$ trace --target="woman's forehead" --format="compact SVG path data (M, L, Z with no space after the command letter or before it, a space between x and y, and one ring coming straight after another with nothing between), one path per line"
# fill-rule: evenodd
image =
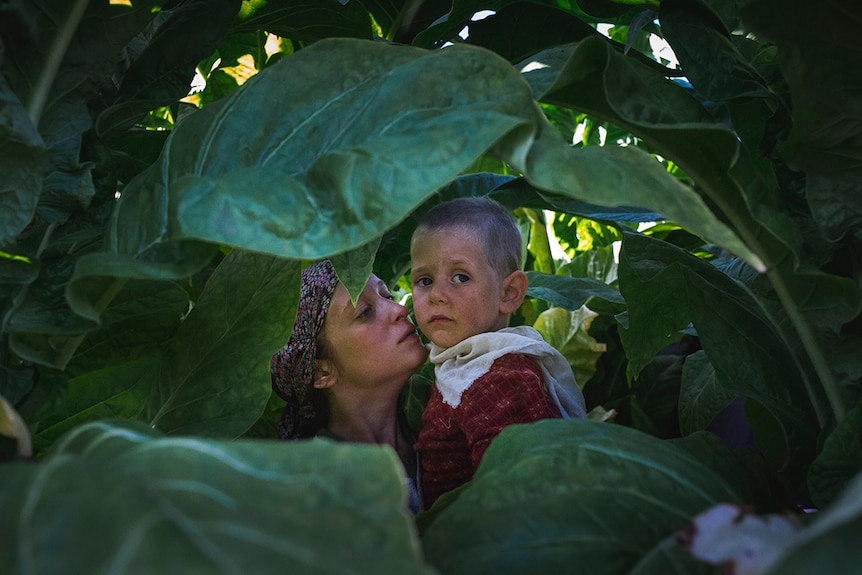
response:
M352 312L355 308L351 300L348 292L343 283L339 282L333 295L330 310L339 313L347 313ZM384 282L380 278L372 273L366 284L357 301L357 302L364 297L374 296L382 289L388 289Z

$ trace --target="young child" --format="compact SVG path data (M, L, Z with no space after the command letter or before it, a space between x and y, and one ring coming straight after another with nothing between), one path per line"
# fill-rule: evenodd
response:
M521 269L522 238L512 215L495 201L485 198L462 198L436 206L420 222L411 240L413 306L419 329L430 339L430 359L435 366L435 385L423 415L423 426L416 445L422 459L422 481L426 507L431 505L440 495L470 480L491 440L507 425L561 417L585 417L584 400L567 360L529 326L508 328L509 315L520 307L526 295L529 279Z

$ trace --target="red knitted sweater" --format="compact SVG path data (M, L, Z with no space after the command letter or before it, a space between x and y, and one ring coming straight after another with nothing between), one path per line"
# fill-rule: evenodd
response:
M518 354L507 354L494 361L488 373L480 377L463 393L459 406L454 408L444 402L441 394L435 386L423 414L423 424L416 447L421 457L423 497L427 509L440 495L471 480L490 442L507 425L561 417L560 412L545 388L542 370L532 358Z

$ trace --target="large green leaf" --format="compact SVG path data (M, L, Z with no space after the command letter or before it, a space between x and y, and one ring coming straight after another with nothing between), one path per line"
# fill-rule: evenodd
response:
M733 401L736 396L734 392L725 389L717 380L715 370L704 352L700 350L687 357L685 361L679 399L679 408L680 430L686 436L706 429L716 416Z
M808 484L813 502L820 508L824 508L831 504L847 486L852 479L862 471L862 403L858 403L849 413L847 417L828 435L818 456L812 463L808 471Z
M507 64L478 49L435 53L359 42L323 41L257 76L230 98L189 117L171 134L161 160L124 189L108 246L112 251L79 260L70 296L80 313L93 318L99 310L91 301L102 296L84 289L90 277L166 277L193 270L205 261L206 250L193 239L238 245L279 255L314 257L338 253L372 239L404 217L423 197L453 177L512 127L533 119L518 116L531 93ZM177 377L155 400L169 406L180 400L164 399L185 386L184 377ZM471 70L478 65L497 70L497 86L492 89ZM293 84L295 109L284 108L276 98ZM444 86L430 80L443 74L453 80ZM151 409L153 418L160 421L165 405ZM332 118L350 118L333 132ZM463 121L469 120L474 128L466 135ZM328 72L331 83L317 81ZM417 91L416 83L429 85Z
M739 496L715 474L681 448L642 433L617 425L581 420L547 420L532 424L509 426L491 443L473 480L448 508L444 509L424 533L423 545L427 559L444 573L534 573L569 572L575 564L582 571L596 574L637 573L699 573L703 569L676 546L674 532L685 527L693 515L721 501L736 502Z
M707 357L715 369L718 380L724 389L756 399L780 421L785 438L781 453L771 454L780 467L788 465L792 456L796 463L810 461L814 440L819 430L811 403L817 396L809 395L803 379L805 375L787 338L783 337L770 317L766 316L750 292L709 264L667 243L630 232L624 236L619 272L620 290L628 305L627 328L620 331L620 337L630 359L629 372L633 376L660 349L675 339L674 333L693 323Z
M690 324L683 270L679 265L670 265L662 261L634 258L633 262L628 261L628 252L620 251L619 279L621 294L628 302L628 310L618 315L617 320L621 326L620 339L629 361L626 370L628 379L636 377L640 370L650 362L657 352L680 338L682 331Z
M615 259L614 246L601 246L576 254L572 261L563 265L558 268L558 273L576 277L594 278L607 284L617 285L617 263ZM598 303L594 301L590 303L594 308Z
M211 55L227 32L242 3L240 0L196 0L191 2L182 2L166 10L160 11L149 28L137 36L127 51L129 62L116 76L119 80L115 99L110 107L100 114L95 123L96 132L106 140L121 134L138 122L152 109L173 103L188 94L197 64ZM207 22L205 26L199 25L203 21Z
M636 429L664 439L680 437L678 412L680 389L684 356L672 352L657 355L629 385L631 392L628 402L628 414L630 421L626 417L627 413L625 409L618 409L619 415L616 422L630 425Z
M581 20L574 14L557 6L546 6L539 3L521 2L505 6L494 14L478 21L469 22L469 35L466 41L471 44L485 47L492 50L512 62L517 62L548 47L579 41L585 37L600 34L594 27Z
M369 14L360 2L345 2L336 0L246 0L243 4L234 24L233 32L246 32L264 30L282 37L310 43L324 38L335 37L347 37L371 39L373 35Z
M596 298L615 303L624 304L625 301L617 289L611 287L601 281L590 278L579 278L546 274L530 271L527 273L529 280L528 296L545 300L556 306L572 311L577 310L592 298Z
M513 5L520 4L522 0L454 0L448 13L441 16L428 27L415 37L413 44L429 48L442 45L446 42L456 42L459 32L466 26L470 25L473 17L477 12L489 10L497 12L502 11ZM590 10L582 6L587 1L573 2L566 0L530 0L528 4L541 5L547 7L540 12L547 14L550 7L565 10L576 15L585 22L592 24L598 21L607 22L615 22L619 20L630 20L631 16L625 8L613 7L608 11L609 3L605 2L596 18L589 14ZM527 27L525 35L529 37L542 34L542 30L537 29L534 22L527 22L534 25ZM527 39L513 38L512 43L526 45L535 42L534 38ZM590 9L601 3L591 0Z
M4 396L11 404L15 405L29 394L35 385L35 369L33 365L5 366L0 366L0 395Z
M778 420L786 436L788 453L780 468L799 470L810 463L816 448L816 436L820 426L815 408L819 397L806 378L806 374L784 340L778 337L774 326L764 322L761 316L749 308L754 303L749 299L737 299L715 286L702 276L692 274L687 277L691 306L690 311L692 320L704 349L715 369L719 381L727 389L759 401L770 414ZM770 453L765 444L761 448L774 461L779 461L780 454ZM752 421L756 440L758 431L756 421Z
M72 377L115 364L135 359L150 352L156 352L175 335L183 317L189 307L189 296L177 282L167 282L130 280L113 299L101 317L102 326L87 336L64 371Z
M30 121L38 127L45 149L38 166L19 149L11 148L16 165L7 179L14 187L22 185L21 177L27 174L31 181L25 203L16 208L3 199L3 233L17 233L33 214L32 203L38 200L37 218L17 240L12 254L28 256L40 274L40 278L28 278L9 306L4 304L4 331L10 334L10 346L21 359L62 367L85 332L96 325L91 318L81 319L69 310L62 292L74 266L74 258L92 238L81 232L99 220L98 210L85 211L96 192L91 172L93 168L93 150L82 146L83 134L91 128L91 113L109 93L110 78L123 47L152 17L153 3L144 1L126 5L80 1L72 2L51 0L38 3L15 3L3 7L3 43L15 50L7 50L2 61L4 100L8 99L7 83L25 108ZM20 141L22 131L20 111L11 106L2 130L10 130L10 141ZM75 237L67 246L57 247L57 236ZM111 287L99 289L102 295L111 293Z
M730 33L714 12L700 1L662 0L659 15L663 37L671 45L689 81L705 100L720 101L735 99L770 98L776 97L767 88L764 81L748 64L733 44Z
M62 368L85 333L98 325L98 315L82 316L73 310L66 298L65 289L73 272L77 255L93 248L101 239L105 224L110 215L112 201L94 203L86 212L75 214L64 223L47 225L38 218L18 237L19 245L26 246L25 253L33 254L30 263L5 260L0 265L1 281L20 285L5 313L4 329L9 335L9 345L20 358L37 363ZM100 286L100 294L114 293L121 282L107 281Z
M188 305L188 295L174 283L132 280L113 300L104 314L104 327L88 336L68 368L68 390L49 414L39 413L36 446L42 451L67 429L85 422L108 417L143 420L166 432L235 437L240 436L259 418L271 393L269 366L271 355L283 346L290 334L298 296L299 262L236 250L223 261L186 317L179 322Z
M802 242L799 223L781 211L774 179L764 173L762 158L750 158L751 147L742 147L736 134L710 117L706 111L689 93L653 70L616 53L595 39L589 38L576 45L543 52L530 59L535 69L525 74L541 101L560 106L567 106L611 122L630 131L648 143L651 149L679 165L693 180L720 220L731 226L745 244L744 252L706 232L701 223L686 220L706 208L690 209L698 203L680 205L681 218L667 210L656 209L668 218L743 257L761 271L765 271L814 365L836 416L841 419L844 410L828 358L829 353L818 341L816 326L826 326L835 332L862 309L858 286L844 277L822 272L803 263L800 253Z
M163 242L193 239L220 242L284 256L309 259L327 256L364 244L399 222L431 192L448 182L502 136L528 121L519 112L531 97L518 76L505 62L482 50L461 49L436 52L359 41L323 40L257 75L227 99L190 116L173 133L159 162L126 187L119 203L111 249L139 257ZM474 71L479 66L486 72L479 77ZM448 83L436 82L437 77L448 77ZM280 96L290 92L289 101Z
M611 205L594 203L566 195L554 193L539 189L522 178L509 178L507 182L502 182L494 189L493 198L511 207L518 207L522 206L540 209L547 209L601 221L620 222L655 222L662 219L661 215L648 209L630 205Z
M188 438L165 438L147 427L96 423L79 427L64 438L52 454L39 463L3 464L0 476L0 511L5 519L0 530L0 561L8 572L35 573L222 573L282 573L286 570L305 573L433 573L422 560L407 509L402 467L391 449L318 440L306 442L245 441L219 442Z
M597 314L586 308L577 309L573 311L559 307L553 307L540 313L533 326L549 344L559 351L566 359L572 368L577 383L582 388L596 372L596 362L605 350L605 346L599 343L589 333L589 328Z
M858 543L862 527L862 474L857 474L830 507L814 517L813 521L792 540L792 549L784 554L768 573L772 575L802 575L815 572L848 572L856 569L859 563L860 553Z
M37 363L62 368L69 359L68 342L76 339L80 342L81 335L97 326L98 317L83 317L71 312L65 297L65 289L73 271L74 259L62 257L43 262L38 278L29 287L25 297L19 296L15 306L9 310L4 326L5 330L10 336L10 346L20 358Z
M590 38L577 44L545 51L528 60L534 63L525 74L540 101L567 106L612 122L643 138L660 153L678 163L692 176L701 176L704 170L702 186L709 184L718 188L709 200L719 207L721 216L725 218L731 201L731 212L748 222L748 210L742 197L727 173L738 156L738 141L731 131L710 119L704 109L681 88L642 64L626 58L608 47L600 39ZM612 152L603 148L588 147L578 151L585 156L609 155L604 161L596 160L592 168L586 156L582 168L593 182L608 182L607 188L589 189L575 196L602 204L640 206L649 208L739 255L759 269L764 268L764 255L745 235L737 228L742 240L711 212L706 202L695 191L670 177L673 183L665 181L646 165L653 160L635 148L614 146ZM614 161L618 164L616 173L602 163ZM534 180L535 185L547 189L555 189ZM590 170L601 171L605 179ZM646 170L642 175L636 171L639 167ZM554 179L566 178L565 172Z
M70 379L61 402L44 417L31 423L38 424L34 436L34 446L37 453L44 453L63 434L77 426L101 419L140 420L157 377L161 358L157 353L151 351L136 358L95 369Z
M62 369L67 363L86 333L99 325L99 313L79 313L67 296L67 287L73 275L78 254L91 250L100 242L114 203L109 200L95 203L85 212L73 215L65 223L46 225L37 219L19 238L27 245L41 234L36 252L40 258L26 267L17 261L0 267L5 271L12 267L10 280L23 282L7 312L4 328L9 334L9 346L21 359ZM92 304L101 311L113 295L122 287L124 280L106 278L92 281L96 285L98 294ZM30 269L14 271L15 265Z
M217 246L200 242L184 242L159 245L150 250L142 257L137 259L127 255L107 252L96 252L84 254L76 260L74 272L65 292L65 297L69 306L78 316L90 320L91 325L97 325L104 310L128 280L176 280L186 278L198 272L211 262L218 250ZM58 358L49 364L64 367L84 337L78 336L76 340L70 340L64 345Z
M790 165L806 173L806 199L825 236L835 241L862 224L861 176L858 158L862 150L859 134L862 129L862 109L856 88L862 79L862 72L857 64L862 46L858 35L853 32L862 22L859 13L838 2L824 2L809 10L809 4L797 1L758 0L747 3L741 11L744 23L760 36L778 45L781 70L789 88L793 106L792 129L780 152ZM779 10L786 14L780 20L773 17ZM833 32L824 34L824 25Z
M401 220L429 194L448 182L515 126L535 120L521 112L532 100L520 77L503 61L482 50L432 52L356 41L322 41L255 77L229 98L187 118L168 140L161 160L125 188L116 213L107 252L80 260L70 297L82 314L94 316L98 290L81 289L87 276L148 277L179 277L204 265L207 253L195 240L224 243L289 257L316 258L336 254L371 241ZM476 66L484 69L488 76L476 76ZM449 83L438 83L435 77L449 77Z
M750 449L732 449L724 440L710 431L697 431L685 437L667 440L684 449L734 489L748 505L767 505L778 498L778 493L768 493L770 485L755 463L762 460Z
M112 418L137 419L141 417L157 377L161 360L161 350L175 335L182 317L189 305L189 297L176 282L133 281L127 282L102 315L102 327L87 336L64 371L69 380L65 392L58 406L32 423L38 423L34 442L38 452L42 452L67 430L79 424L98 419Z
M376 253L380 244L380 237L367 243L347 252L333 256L330 259L341 283L346 287L354 306L365 286L372 271Z
M91 126L89 104L109 82L117 60L117 55L127 43L152 17L153 2L145 1L127 5L98 2L51 0L38 3L18 3L7 9L3 17L20 31L20 36L15 38L16 49L5 53L2 70L10 85L24 104L33 123L37 125L48 150L48 163L39 201L39 212L47 221L62 222L72 213L87 205L94 192L91 175L92 164L82 160L81 137Z
M77 278L90 274L141 277L143 261L190 268L184 252L196 241L225 244L291 258L314 259L340 253L371 241L400 222L428 197L487 152L516 166L539 189L608 206L647 204L671 215L685 205L683 221L721 244L746 249L705 209L692 211L699 198L645 154L635 149L600 149L570 150L545 120L522 77L508 63L486 50L457 45L437 52L352 40L323 40L260 73L227 98L185 119L168 140L160 160L126 187L117 206L106 253L78 263ZM638 187L622 183L637 176Z
M0 173L4 173L4 179L0 187L0 246L7 246L29 223L33 216L41 190L45 156L44 144L41 137L26 112L22 104L9 87L4 77L0 76L0 110L3 120L0 124L0 138L3 142L3 152L0 156ZM10 263L0 255L0 266Z
M52 125L41 123L43 113L49 113L50 107L69 102L79 106L95 93L110 76L116 64L116 56L126 45L153 17L153 11L158 3L148 0L133 3L96 3L81 1L71 3L61 0L49 0L35 4L24 3L7 6L4 11L4 19L20 33L14 37L19 49L7 53L3 63L3 71L41 129ZM51 141L68 137L69 133L51 132ZM64 70L75 70L74 74L60 74ZM105 21L110 21L111 26L105 26ZM85 111L78 110L76 116Z
M143 416L152 426L169 434L189 434L236 437L245 432L260 416L271 393L270 359L288 340L296 311L299 292L300 270L299 262L236 250L226 257L213 274L195 306L184 320L163 357L157 380Z

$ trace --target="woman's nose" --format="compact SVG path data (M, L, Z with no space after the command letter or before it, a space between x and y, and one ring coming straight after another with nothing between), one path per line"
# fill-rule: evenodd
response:
M408 309L403 305L395 301L391 301L392 307L390 312L392 317L395 322L408 317L409 313Z

